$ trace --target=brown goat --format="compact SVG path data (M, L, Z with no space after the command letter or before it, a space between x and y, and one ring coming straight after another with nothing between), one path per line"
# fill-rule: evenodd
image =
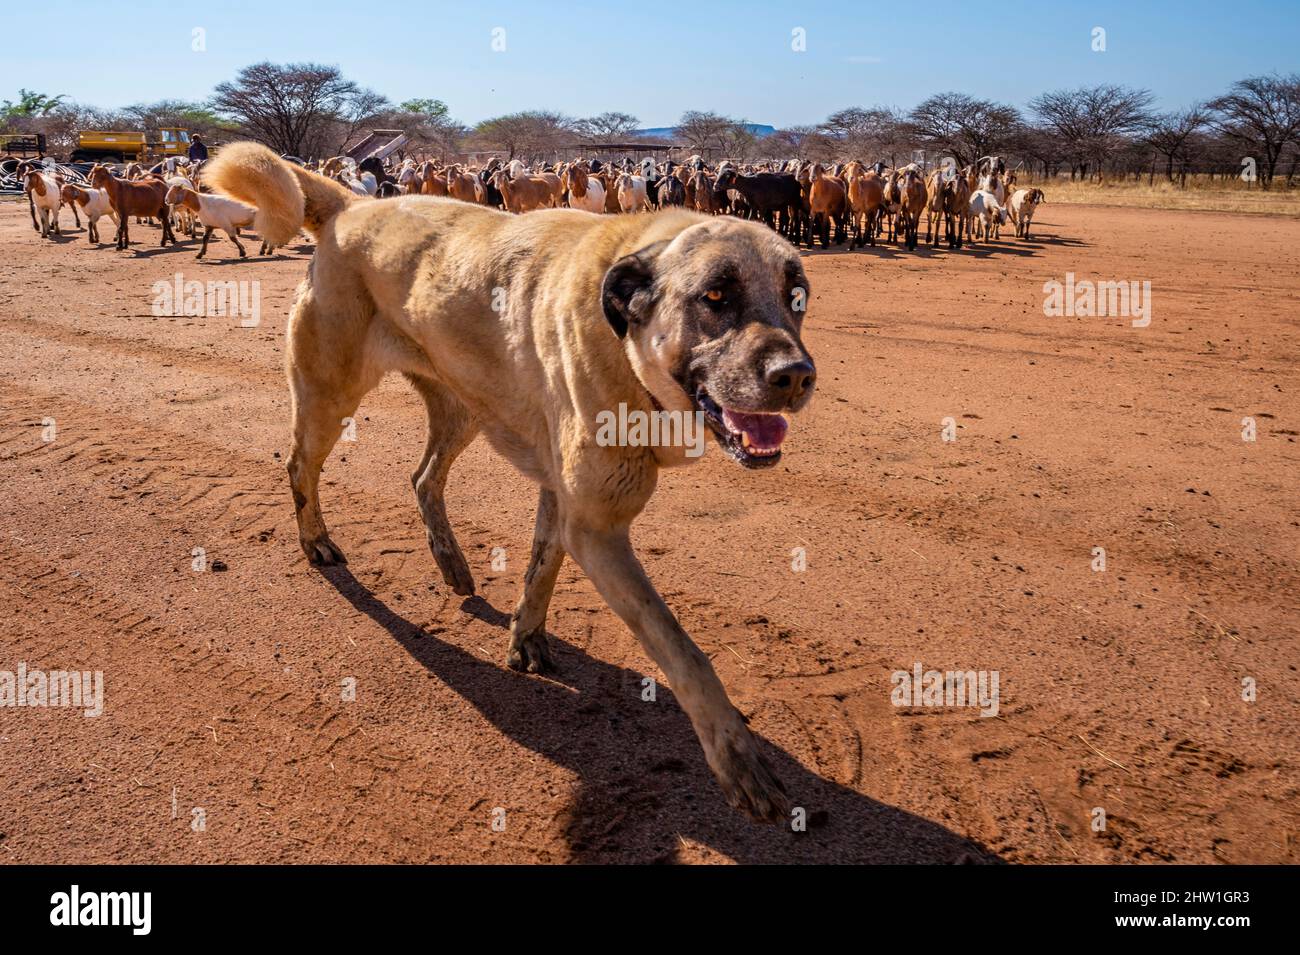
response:
M98 165L92 169L91 182L95 188L103 188L107 192L110 204L118 219L116 246L118 250L128 249L129 243L129 216L157 217L162 225L162 238L159 246L164 248L169 240L175 245L177 241L172 232L165 200L168 189L167 183L159 179L148 177L135 182L119 180L104 166Z

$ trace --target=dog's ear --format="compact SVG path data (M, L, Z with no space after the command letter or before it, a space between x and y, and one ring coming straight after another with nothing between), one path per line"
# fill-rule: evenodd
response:
M625 337L630 326L644 319L653 303L653 286L658 255L668 243L661 241L617 260L607 271L602 282L601 296L604 315L620 339Z

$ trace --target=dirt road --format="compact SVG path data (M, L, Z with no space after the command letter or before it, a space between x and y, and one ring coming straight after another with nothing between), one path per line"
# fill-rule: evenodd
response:
M83 230L43 243L32 230L25 205L4 201L0 219L0 669L102 671L105 712L0 706L0 862L450 861L475 862L740 861L1299 862L1300 586L1300 220L1044 205L1036 238L961 251L817 251L806 262L813 289L806 339L819 365L818 396L793 424L781 467L749 473L712 452L696 467L667 473L634 535L651 577L715 665L810 821L805 833L755 826L726 807L670 690L643 701L643 677L661 677L571 562L562 572L549 622L562 670L556 680L518 674L504 667L508 620L527 560L536 491L478 441L452 471L448 509L481 587L469 601L450 594L429 556L408 478L423 445L423 407L399 378L373 392L326 466L323 503L348 569L314 571L299 552L286 478L288 400L281 369L285 316L310 248L269 260L194 262L192 246L156 251L156 230L136 226L133 254L89 247ZM1151 281L1152 320L1045 316L1043 284L1082 278ZM182 279L258 281L262 322L156 316L154 287ZM970 706L892 705L895 671L984 671L999 684L996 716ZM1243 441L1243 417L1255 420L1257 441Z

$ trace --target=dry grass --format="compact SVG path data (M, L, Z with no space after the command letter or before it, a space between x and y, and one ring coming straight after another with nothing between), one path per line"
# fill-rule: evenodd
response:
M1288 216L1300 216L1300 189L1286 189L1280 182L1269 192L1237 180L1211 180L1200 177L1190 177L1186 189L1158 178L1149 186L1145 177L1141 181L1071 182L1068 178L1028 179L1021 174L1017 186L1031 184L1043 190L1049 203L1082 204Z

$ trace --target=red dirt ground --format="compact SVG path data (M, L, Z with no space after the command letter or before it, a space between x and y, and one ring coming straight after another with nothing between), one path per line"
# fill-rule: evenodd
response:
M88 247L83 230L46 243L32 231L25 204L0 204L0 668L103 670L107 710L94 720L68 709L0 709L0 860L16 862L844 862L1297 862L1300 664L1300 403L1300 220L1045 205L1035 238L957 252L886 249L808 255L813 292L806 337L821 374L813 406L793 423L782 466L748 473L712 451L695 467L667 473L634 535L651 577L714 663L812 824L805 834L755 825L726 807L672 693L642 702L641 677L658 673L572 563L562 572L549 623L562 669L556 680L518 674L504 666L508 616L522 584L535 491L479 441L453 469L448 509L481 587L473 600L450 595L428 553L408 478L423 445L423 407L400 379L388 380L362 404L355 443L341 443L327 465L322 501L349 568L314 571L299 553L286 477L288 398L281 370L284 318L311 249L298 245L276 260L194 262L192 245L157 252L155 230L137 226L132 254ZM1155 318L1147 329L1116 318L1044 318L1042 284L1066 275L1152 282ZM229 318L155 318L151 285L180 271L189 279L261 280L263 324L245 329ZM891 706L890 673L930 668L998 671L1001 711ZM195 546L230 569L194 573ZM1241 440L1244 416L1258 421L1258 441ZM956 442L940 440L945 416L959 423ZM1107 570L1091 570L1092 548L1106 548ZM790 569L794 547L806 547L807 570ZM56 419L57 440L41 442L44 418ZM1244 677L1257 681L1257 701L1242 701ZM347 677L356 679L355 702L339 699ZM206 831L192 830L192 808L204 809Z

